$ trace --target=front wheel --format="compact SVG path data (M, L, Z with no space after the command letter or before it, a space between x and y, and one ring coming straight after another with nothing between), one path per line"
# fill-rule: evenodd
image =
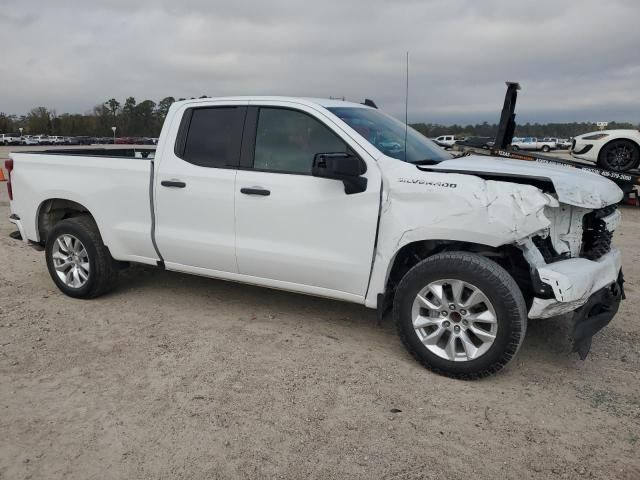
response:
M547 145L545 145L542 147L542 151L545 152L545 153L550 151L550 147Z
M493 261L476 254L465 252L449 252L435 255L420 262L408 272L397 287L394 302L394 316L400 337L408 351L427 368L439 374L458 379L476 379L488 376L500 370L510 362L520 348L526 331L527 317L525 302L519 287L509 273Z
M63 220L54 226L47 236L45 253L48 270L55 284L62 292L71 297L87 299L99 296L111 289L114 283L117 272L116 264L102 240L94 220L86 215Z

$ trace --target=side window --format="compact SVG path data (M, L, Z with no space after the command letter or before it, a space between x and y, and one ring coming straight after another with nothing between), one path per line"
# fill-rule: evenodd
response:
M291 110L275 108L260 108L256 135L254 165L254 169L290 173L311 174L313 158L318 153L328 153L347 152L348 148L345 142L326 126L316 119L304 113Z
M205 167L237 167L239 163L242 137L246 107L229 107L214 107L194 108L185 112L178 135L175 152L177 156L190 163Z

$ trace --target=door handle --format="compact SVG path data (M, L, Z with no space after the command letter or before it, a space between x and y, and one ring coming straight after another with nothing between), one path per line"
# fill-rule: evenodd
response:
M182 181L178 180L163 180L162 182L161 180L161 185L167 187L181 188L185 188L186 187L186 183Z
M249 195L268 196L272 193L268 190L261 187L254 187L252 188L241 188L240 191L241 193Z

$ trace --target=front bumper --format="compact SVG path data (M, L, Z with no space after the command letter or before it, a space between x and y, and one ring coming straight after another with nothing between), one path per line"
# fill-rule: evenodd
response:
M591 347L592 339L593 335L610 323L610 322L617 313L621 300L625 298L623 285L624 280L621 272L617 281L608 287L602 289L590 297L587 303L576 311L574 317L574 325L572 334L573 342L573 352L577 352L582 360L585 359Z
M596 162L600 144L596 141L584 141L580 139L576 139L572 145L569 152L573 157L578 158L585 160Z
M572 312L585 305L595 293L616 283L621 272L621 255L618 249L613 248L609 253L594 261L583 258L575 258L544 265L537 270L540 280L551 287L555 298L542 298L534 297L533 302L528 314L530 319L548 318Z

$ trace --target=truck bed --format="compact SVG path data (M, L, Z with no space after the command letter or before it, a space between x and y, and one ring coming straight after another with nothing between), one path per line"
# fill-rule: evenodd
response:
M40 242L39 219L56 198L70 200L84 207L93 214L103 238L113 257L119 260L153 264L157 259L151 238L152 218L151 186L153 179L153 158L150 152L144 157L140 149L99 149L76 149L13 153L9 157L14 160L14 169L11 176L14 194L12 210L20 219L24 229L23 236L34 242Z

